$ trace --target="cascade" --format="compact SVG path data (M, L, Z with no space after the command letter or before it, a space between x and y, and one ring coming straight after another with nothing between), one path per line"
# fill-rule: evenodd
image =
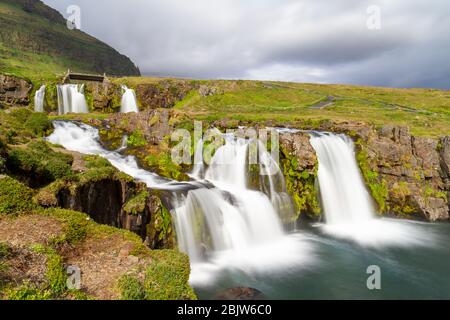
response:
M34 108L35 112L44 112L44 104L45 92L46 86L44 85L42 85L39 90L36 91L34 99Z
M124 92L122 96L120 112L124 113L139 112L137 104L137 101L135 91L132 89L130 89L124 85L123 84L122 88Z

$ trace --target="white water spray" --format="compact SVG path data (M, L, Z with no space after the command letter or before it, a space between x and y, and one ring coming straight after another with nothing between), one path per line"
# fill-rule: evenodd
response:
M58 98L58 106L59 114L76 113L88 113L89 111L86 100L84 94L84 85L70 84L66 84L57 86Z
M34 99L34 111L37 112L44 112L44 106L45 92L46 86L44 85L42 85L39 90L36 91Z
M320 186L321 201L326 220L325 231L335 236L352 239L364 245L399 245L424 244L427 237L416 229L412 225L389 219L377 219L372 200L365 186L356 161L353 141L347 136L341 134L323 133L316 132L311 134L311 143L316 151L319 162L318 178Z
M124 113L139 112L137 104L137 100L135 92L133 89L130 89L124 85L123 84L122 88L124 92L122 98L121 103L121 107L120 112Z
M105 150L99 142L98 130L85 124L71 122L55 121L53 134L48 137L48 141L64 146L66 149L86 154L96 154L108 159L113 166L138 180L146 183L149 188L161 189L171 192L173 196L172 204L174 208L172 212L180 250L189 254L192 265L191 283L199 284L211 281L225 268L236 268L250 274L257 271L270 272L286 268L310 265L314 260L311 253L311 246L305 243L300 235L286 235L283 229L278 209L273 200L282 193L275 188L281 172L260 180L260 184L249 188L247 178L247 157L248 141L241 139L227 139L227 143L217 151L212 160L212 165L199 171L198 180L184 183L166 180L155 174L139 168L134 157L124 156L117 152ZM266 190L273 190L273 194L267 195ZM267 180L271 181L267 187L263 187ZM268 166L266 162L260 166ZM205 178L211 181L205 182Z

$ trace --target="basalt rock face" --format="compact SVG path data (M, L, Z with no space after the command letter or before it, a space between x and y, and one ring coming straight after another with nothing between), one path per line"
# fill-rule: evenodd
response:
M170 108L174 106L179 101L183 100L192 89L196 88L192 81L176 80L166 80L149 84L140 84L136 86L136 93L138 101L140 102L143 109Z
M48 201L48 198L40 197L39 204L44 207L59 207L87 213L95 222L128 230L138 234L151 249L169 249L175 247L174 233L170 225L170 215L163 206L158 196L150 193L144 184L116 178L105 178L76 185L69 185L59 188L55 195L54 200Z
M32 89L32 85L27 81L23 79L14 76L4 75L0 75L0 106L3 105L8 106L17 105L24 106L30 104L30 93Z
M358 161L369 189L377 202L381 213L405 217L413 216L430 221L445 220L449 219L448 194L450 190L448 173L450 156L450 146L448 136L439 140L430 138L412 136L407 127L387 125L377 130L367 125L351 123L343 123L332 128L333 131L346 133L354 137L356 141Z
M92 111L97 112L103 112L108 113L120 111L122 91L121 86L108 82L99 83L95 82L90 82L92 83L87 83L85 92L87 97L91 97L92 101Z

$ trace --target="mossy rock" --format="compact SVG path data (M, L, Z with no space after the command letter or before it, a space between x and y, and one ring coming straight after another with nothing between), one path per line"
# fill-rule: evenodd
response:
M30 181L32 185L44 185L61 178L70 177L72 174L72 167L73 157L70 155L53 151L45 141L34 141L25 147L16 147L11 149L8 154L7 165L8 169L15 175L21 176L25 179Z
M10 177L6 176L0 176L0 215L5 215L18 214L32 211L36 206L32 200L34 195L34 191L28 187L16 180Z
M294 222L303 215L313 220L319 220L321 216L321 209L319 201L319 190L316 183L318 168L318 163L314 168L312 173L310 170L299 170L298 159L290 155L287 151L282 149L281 156L282 156L281 165L286 182L286 188L293 200L296 213L295 217L287 217L291 220L294 219L294 221L286 221L286 219L282 222L287 223Z

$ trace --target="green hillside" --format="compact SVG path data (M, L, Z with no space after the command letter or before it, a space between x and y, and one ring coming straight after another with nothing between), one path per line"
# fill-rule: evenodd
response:
M69 30L63 17L59 12L47 6L39 0L0 0L0 73L9 73L34 80L40 80L53 77L70 69L77 72L104 73L109 75L126 76L139 75L139 69L133 64L131 60L104 43L78 30Z

